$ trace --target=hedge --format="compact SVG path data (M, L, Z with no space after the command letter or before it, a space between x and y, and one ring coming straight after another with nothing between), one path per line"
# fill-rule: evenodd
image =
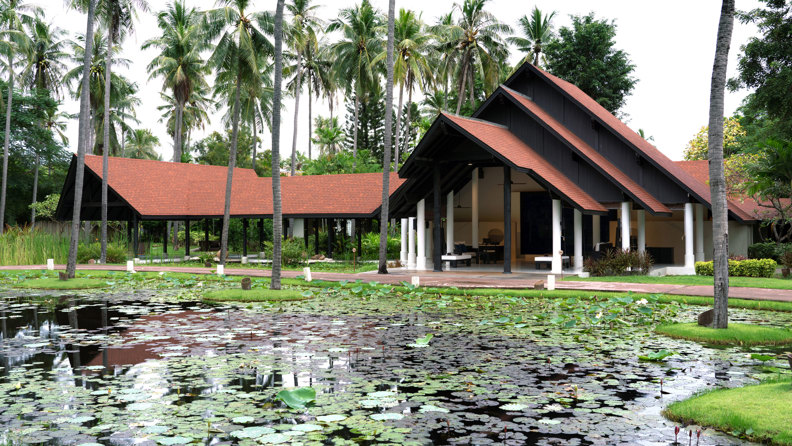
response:
M750 259L746 260L729 260L729 276L754 277L773 277L778 265L776 261L772 259ZM695 262L695 271L697 275L708 276L713 276L713 261L706 262Z
M788 243L764 242L759 243L755 243L749 246L747 252L749 259L773 259L779 263L783 254L788 251L792 251L792 244Z

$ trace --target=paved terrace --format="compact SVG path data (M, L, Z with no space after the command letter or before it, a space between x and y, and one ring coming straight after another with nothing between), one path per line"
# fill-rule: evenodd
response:
M311 272L314 279L330 281L354 280L373 281L390 284L398 284L411 281L411 276L420 276L420 285L434 287L485 288L519 289L532 288L536 281L545 279L546 275L533 273L515 273L508 275L496 273L443 272L439 273L429 272L417 273L395 269L387 275L379 275L375 271L358 273ZM631 291L637 293L681 295L713 297L713 286L608 282L566 281L557 280L555 289L564 290L623 292ZM729 297L752 300L792 302L792 290L786 290L744 287L730 287ZM193 274L215 274L216 268L135 265L136 271L147 272L173 272ZM225 274L232 276L270 277L272 271L263 269L225 268ZM105 271L126 271L126 265L104 265L88 264L77 266L78 271L98 270ZM0 270L26 270L45 269L46 265L31 265L27 266L0 266ZM294 278L303 273L301 271L285 270L281 273L283 278ZM64 270L66 265L56 265L56 269Z

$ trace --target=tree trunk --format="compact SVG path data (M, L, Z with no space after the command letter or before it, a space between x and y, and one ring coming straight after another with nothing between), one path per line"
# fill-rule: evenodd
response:
M714 303L713 328L728 328L728 294L729 288L728 265L729 246L728 239L728 213L723 153L724 99L729 49L732 35L735 4L734 0L723 0L722 9L719 24L711 84L709 116L708 147L710 183L713 219Z
M401 125L401 121L403 102L403 97L404 83L400 82L399 97L397 112L396 127L394 149L394 153L393 170L397 172L399 163L400 153L400 141Z
M447 72L443 74L444 87L443 85L443 111L447 113L448 107L448 76Z
M234 97L232 124L232 134L231 145L229 153L229 158L227 180L225 194L225 201L223 221L221 236L221 256L218 263L225 265L227 254L228 256L228 238L232 190L233 174L236 162L238 138L238 128L240 112L241 73L237 75Z
M283 32L283 16L284 0L277 0L274 28L274 85L272 111L272 179L273 201L273 251L271 281L270 289L281 289L281 258L282 224L281 187L279 164L280 160L279 147L281 116L280 117L282 86L282 54Z
M174 134L174 147L173 162L181 162L182 158L183 148L182 144L183 124L183 116L184 104L177 102L176 110Z
M380 226L379 263L378 274L387 274L387 238L389 203L390 192L389 188L390 170L388 165L391 159L392 131L392 118L393 94L394 72L394 31L395 9L395 0L389 0L388 25L388 34L386 64L387 69L386 82L386 104L383 166L382 205L381 204Z
M328 96L328 100L330 116L330 117L331 122L334 116L334 94L333 96L332 94Z
M468 78L468 90L469 88L468 95L469 103L471 107L471 111L475 111L474 83L475 85L475 75L473 71L473 66L469 64L470 72Z
M103 133L103 159L101 193L101 219L100 242L101 247L100 258L100 263L105 264L107 257L107 229L108 207L108 182L110 139L110 104L111 82L111 73L112 51L113 43L111 26L108 26L107 35L107 47L105 77L104 102Z
M7 184L7 180L9 153L12 106L13 86L14 77L13 76L13 65L12 56L9 54L9 70L8 91L4 141L2 175L2 184L0 194L0 234L3 234L5 227L5 214L6 206Z
M462 77L458 89L458 102L456 110L457 115L460 113L462 104L464 100L465 85L467 78L467 62L464 62L462 69Z
M312 89L310 79L308 85L308 127L309 131L308 138L308 160L312 159L312 99Z
M406 117L405 134L403 139L403 143L402 153L405 160L408 155L408 150L411 134L411 114L412 98L412 94L413 86L412 88L412 81L408 86L407 116ZM397 168L393 170L399 170Z
M40 156L37 152L35 158L35 163L33 185L32 203L34 206L37 202L37 193L39 172L40 160ZM31 207L31 228L35 228L36 219L36 214L35 207Z
M125 150L125 130L123 126L121 128L121 156L122 158L126 157Z
M90 138L89 93L89 80L93 38L93 25L96 0L88 0L87 28L85 38L85 51L83 63L83 72L80 103L80 123L78 133L78 146L75 178L73 210L70 245L67 266L67 278L75 278L80 225L80 213L82 202L84 171L84 159Z
M359 109L360 105L359 96L356 91L355 98L355 114L354 118L355 120L354 124L353 147L353 168L357 167L356 166L356 159L358 143L359 121Z
M298 133L298 117L301 86L302 75L301 66L301 60L298 53L297 62L297 69L295 91L295 100L294 123L291 159L291 176L295 176L296 164L297 137Z
M255 115L252 121L253 133L252 156L252 167L255 173L256 169L257 146L257 130L256 119Z

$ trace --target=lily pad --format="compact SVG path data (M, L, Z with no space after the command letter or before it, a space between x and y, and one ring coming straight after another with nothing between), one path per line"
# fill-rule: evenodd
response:
M313 403L316 398L316 390L310 387L306 387L302 388L298 388L290 390L281 390L276 396L277 399L283 402L292 409L303 409L308 405Z

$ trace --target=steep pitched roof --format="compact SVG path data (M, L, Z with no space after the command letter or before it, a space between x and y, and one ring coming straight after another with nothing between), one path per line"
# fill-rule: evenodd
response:
M671 210L654 197L608 160L526 96L505 86L499 87L544 127L567 144L582 157L586 159L599 171L619 186L621 190L647 209L653 214L671 214Z
M504 126L480 120L444 113L440 115L469 138L491 151L505 162L514 168L531 173L547 187L565 198L569 202L582 210L590 212L603 213L608 212L605 208L573 182L554 167L530 147L512 133Z
M769 217L776 212L771 209L761 205L751 198L747 197L730 196L728 202L729 208L732 209L736 208L746 215L745 220L761 220ZM674 163L708 188L709 186L709 162L706 160L693 160L691 161L677 161Z

